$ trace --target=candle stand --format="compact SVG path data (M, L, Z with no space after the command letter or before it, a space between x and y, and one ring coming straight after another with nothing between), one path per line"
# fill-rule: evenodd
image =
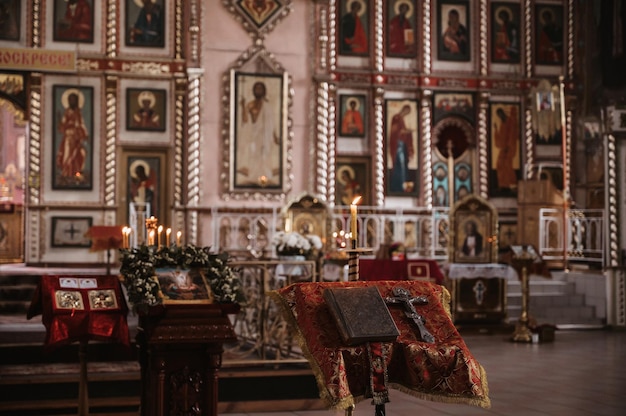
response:
M520 317L517 323L511 339L514 342L521 342L528 343L532 342L532 334L529 328L529 297L530 293L529 284L529 271L536 258L531 252L530 253L525 247L521 253L513 258L512 263L513 267L517 270L521 278L522 304L522 308Z
M357 248L353 245L355 248L345 250L349 254L348 263L348 281L359 281L359 256L363 254L369 254L373 252L373 249L363 248Z
M363 254L369 254L373 252L373 249L363 248L356 248L356 241L352 239L352 246L353 248L346 250L349 254L348 267L348 281L359 281L359 256ZM385 404L375 404L375 416L385 416ZM345 416L353 416L353 412L355 408L355 404L345 410Z

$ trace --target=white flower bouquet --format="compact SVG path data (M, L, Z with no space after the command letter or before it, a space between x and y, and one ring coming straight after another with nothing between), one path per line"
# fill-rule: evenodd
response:
M299 255L307 257L311 256L316 251L322 250L322 242L319 236L310 234L304 235L297 232L288 232L280 231L275 234L272 241L277 254L282 256L295 255Z

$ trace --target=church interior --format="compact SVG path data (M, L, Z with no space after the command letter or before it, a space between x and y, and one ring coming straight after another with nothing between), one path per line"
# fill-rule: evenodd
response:
M614 370L625 363L617 348L626 338L626 29L625 0L102 0L0 0L0 388L10 393L0 400L0 415L130 414L155 415L218 414L347 415L470 414L623 414L624 374ZM340 288L360 296L374 295L349 309L360 325L341 327L341 305L330 309L329 293ZM354 330L375 329L388 311L392 335L364 335L356 345ZM598 371L608 374L593 392L580 389L580 378ZM584 363L576 372L568 370L572 362Z

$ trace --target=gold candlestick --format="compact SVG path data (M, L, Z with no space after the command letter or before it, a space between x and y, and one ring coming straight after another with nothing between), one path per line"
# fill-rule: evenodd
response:
M521 256L513 259L513 263L515 267L521 275L522 305L522 309L520 317L517 323L513 334L511 340L515 342L532 342L532 334L529 328L529 297L530 293L529 284L529 269L535 260L527 250L525 246Z
M146 228L148 236L148 245L155 245L155 235L157 231L157 229L158 219L153 216L150 216L152 217L146 219L145 224L146 222Z

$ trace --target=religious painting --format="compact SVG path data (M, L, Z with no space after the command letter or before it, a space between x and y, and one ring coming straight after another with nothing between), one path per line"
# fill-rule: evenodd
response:
M433 205L436 207L445 207L449 206L449 187L448 168L448 164L444 162L438 161L433 166L433 194L434 192Z
M456 115L462 116L471 122L474 122L475 118L475 112L473 96L471 93L442 92L433 94L433 113L435 122L436 122L447 116Z
M371 205L371 190L370 179L371 177L370 158L365 156L342 156L337 157L336 170L336 188L335 205L349 206L357 197L361 197L359 205L367 206Z
M488 250L485 246L485 242L488 237L487 231L485 225L487 221L486 213L481 212L470 215L464 215L459 218L459 223L456 231L460 233L457 239L457 257L460 262L479 262L479 260L486 261Z
M125 14L126 18L125 27L126 31L125 40L125 45L131 47L148 47L161 48L165 46L165 13L164 0L125 0Z
M561 109L560 90L559 85L552 85L547 79L541 79L535 87L531 88L530 96L532 105L530 107L532 114L533 132L535 133L536 157L545 159L550 158L558 159L561 158L560 152L562 141L562 130Z
M52 171L52 188L59 190L91 190L93 185L93 98L94 94L93 87L62 85L54 85L53 90L53 134Z
M386 53L389 57L412 58L416 57L417 51L417 41L416 37L417 21L417 9L415 0L389 0L386 5L386 19L387 23L386 30Z
M188 269L178 267L176 268L157 268L156 272L163 299L163 304L188 303L212 303L213 299L212 293L209 285L202 271L196 268Z
M247 31L253 38L261 38L272 31L278 24L282 20L286 18L292 10L291 4L292 0L222 0L223 5L242 25L243 29Z
M491 62L498 63L515 64L520 63L520 49L521 45L520 22L520 4L495 2L490 4L491 10Z
M442 61L470 61L471 46L470 39L470 13L468 1L460 0L456 1L438 0L438 7L437 31L438 35L438 59Z
M520 105L516 103L502 103L492 102L490 106L490 131L489 154L490 158L489 171L489 196L494 197L517 197L517 187L518 181L522 176L521 149Z
M51 217L51 247L60 248L88 248L91 246L91 242L90 238L86 236L92 224L93 218L91 217L55 217Z
M339 109L340 113L339 124L339 135L346 137L365 137L366 119L366 112L367 108L365 95L344 94L339 96Z
M166 110L165 106L166 100L166 90L160 89L152 89L128 88L126 92L127 105L126 108L127 113L126 118L127 130L152 131L165 131L166 127Z
M600 125L600 121L587 119L582 121L584 147L585 151L586 169L585 168L586 177L584 181L588 184L596 184L603 187L604 179L604 148L601 136ZM580 174L577 170L575 174Z
M285 124L285 114L283 108L285 104L285 79L283 74L273 75L246 73L241 72L235 74L235 85L234 98L231 104L235 109L233 151L233 162L234 188L282 189L283 181L283 148Z
M21 4L22 0L0 0L0 40L13 41L19 41L20 37L21 23Z
M125 218L131 219L133 212L140 212L147 217L154 216L162 223L166 223L165 200L165 186L167 174L165 164L165 155L159 152L138 151L125 154L126 202L126 214Z
M498 214L494 207L485 199L475 194L470 194L454 204L450 216L451 226L450 230L449 251L448 255L451 262L456 263L490 263L496 261L498 253L497 228L498 224Z
M563 20L564 16L563 11L563 6L550 4L537 4L535 7L535 20L536 24L535 41L535 61L537 65L562 65L564 61L563 50L564 41Z
M93 0L54 0L54 17L53 40L60 42L83 43L93 43L94 39L94 21Z
M364 0L339 0L338 4L339 32L339 54L351 56L369 56L369 16L368 3Z
M536 101L537 111L541 111L548 110L553 111L555 110L554 99L554 95L552 91L539 91L536 95Z
M0 92L11 101L18 104L22 109L27 107L25 82L25 78L23 74L17 73L6 72L4 73L0 73Z
M279 11L282 5L279 1L273 0L237 0L236 3L252 22L259 28L263 26L269 19Z
M500 221L499 224L498 234L500 250L503 250L507 247L518 244L517 239L517 232L518 224L516 220L514 221Z
M418 153L419 153L417 136L418 130L418 104L416 99L390 99L385 101L385 127L386 149L386 187L387 195L394 196L417 196L419 175L418 168Z

